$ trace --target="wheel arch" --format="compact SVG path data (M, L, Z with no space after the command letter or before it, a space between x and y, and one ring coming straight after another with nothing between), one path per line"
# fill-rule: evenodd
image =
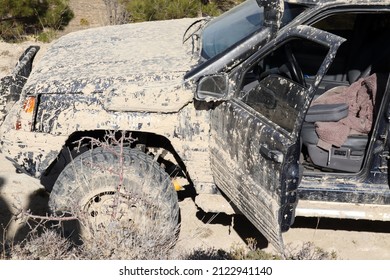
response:
M153 155L156 161L160 163L171 177L175 176L179 174L187 179L190 184L191 180L186 167L181 157L168 138L162 135L150 132L132 131L123 130L121 131L114 131L116 139L119 139L123 132L127 138L131 137L135 141L131 143L125 143L130 145L131 148L138 148ZM90 130L88 131L79 131L72 134L69 137L65 142L58 154L51 154L47 160L50 163L43 174L40 179L41 183L47 191L51 191L54 184L60 173L70 161L83 152L93 147L92 139L102 142L106 141L105 136L111 131L103 130Z

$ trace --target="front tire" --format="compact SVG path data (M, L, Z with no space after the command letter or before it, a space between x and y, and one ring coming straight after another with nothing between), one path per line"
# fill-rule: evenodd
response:
M123 150L113 147L108 150L99 147L83 153L66 166L59 176L50 195L49 204L52 211L56 213L69 213L76 216L81 224L80 231L84 243L91 240L104 239L113 240L128 247L133 246L148 248L165 248L173 245L177 236L179 217L179 209L177 197L169 175L150 157L138 149L123 148Z

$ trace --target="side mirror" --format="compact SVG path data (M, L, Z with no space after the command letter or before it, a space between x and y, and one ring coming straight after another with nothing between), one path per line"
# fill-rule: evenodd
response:
M205 76L201 78L198 84L195 96L195 99L202 101L214 101L227 100L228 95L229 91L229 79L228 75L224 74L216 74L218 75Z

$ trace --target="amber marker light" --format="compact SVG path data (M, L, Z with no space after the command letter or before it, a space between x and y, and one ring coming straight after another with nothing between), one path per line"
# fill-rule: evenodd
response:
M23 108L24 112L29 113L33 113L34 111L35 106L36 102L36 97L34 96L31 96L27 97L23 105Z
M36 97L34 96L28 96L23 103L22 109L15 124L15 129L18 130L26 130L24 129L31 130L32 128L33 119L36 103Z

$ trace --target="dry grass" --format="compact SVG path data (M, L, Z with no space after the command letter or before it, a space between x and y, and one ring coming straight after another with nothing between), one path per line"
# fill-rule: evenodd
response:
M170 183L171 178L157 165L151 157L140 156L137 149L132 153L126 149L128 142L132 143L136 140L122 132L120 137L115 133L108 133L103 141L87 139L95 149L87 154L81 155L69 164L69 172L82 180L73 182L84 191L72 198L74 191L57 194L68 208L64 213L47 216L39 216L16 206L17 218L25 222L30 231L26 238L20 242L10 242L3 239L0 249L1 259L30 260L38 259L51 260L108 260L112 259L143 260L161 259L216 260L268 260L289 259L293 260L336 259L335 254L326 252L310 243L304 243L302 247L294 249L289 248L284 256L271 254L257 248L256 239L247 239L247 246L234 246L228 251L211 248L205 249L195 249L190 253L173 251L179 231L179 224L168 222L177 217L176 206L172 211L169 198L162 199L172 188L172 195L176 196ZM142 169L136 169L144 174L136 189L132 189L139 175L132 177L132 184L125 180L135 166L130 164L132 157L134 160L144 158ZM81 193L88 198L88 202L76 202ZM85 178L99 178L103 174L104 184ZM167 188L161 193L161 180ZM98 195L90 194L99 188ZM74 180L70 179L59 190ZM155 179L156 174L162 179ZM83 164L81 169L77 164ZM145 168L149 163L151 168ZM100 214L91 215L95 212Z
M193 260L334 260L338 258L334 251L328 252L310 242L303 243L301 247L293 248L288 245L284 255L277 254L273 254L257 248L256 240L248 237L247 242L247 246L235 245L228 251L213 248L203 249L196 249L189 253L181 255L184 259Z
M53 230L46 229L40 234L33 234L31 235L23 241L8 248L7 255L9 259L16 260L74 260L79 258L77 250L69 240L62 238L60 234Z
M286 256L272 254L256 248L251 244L246 247L242 246L234 246L228 251L213 248L201 249L199 248L189 252L174 253L172 249L174 245L172 244L164 248L160 247L155 250L143 245L146 240L139 239L139 246L127 247L126 242L111 235L107 236L101 235L85 244L77 245L62 236L58 231L51 229L44 229L40 234L34 233L20 243L14 244L4 244L2 253L0 249L0 259L23 260L108 260L112 259L141 260L148 260L157 259L162 260L171 259L194 260L280 260L284 259L291 260L334 260L338 258L335 252L327 252L310 242L305 242L300 248L288 248Z
M17 216L21 221L25 221L31 232L23 242L15 244L3 242L3 258L20 259L168 259L178 236L179 227L177 223L179 215L176 194L171 183L171 179L153 159L140 150L127 148L136 140L124 133L118 134L114 132L107 134L105 138L101 141L94 139L82 139L83 143L87 140L94 149L87 151L69 163L57 180L62 181L49 205L54 207L54 214L45 216L36 215L17 206ZM61 177L65 171L70 177L65 176Z
M130 223L124 226L120 221L114 220L104 227L101 227L97 230L95 226L85 220L83 227L87 226L88 237L83 238L83 243L78 247L79 259L101 260L118 259L146 260L159 259L170 259L171 250L174 246L178 235L179 226L174 229L170 228L168 234L165 230L165 228L161 228L157 222L148 221L148 226L142 226L143 229L135 230L134 225ZM83 231L83 236L86 235Z
M317 246L315 246L315 244L311 242L304 242L303 245L293 249L289 246L287 257L287 259L292 260L335 260L338 258L336 252L334 251L329 252Z
M175 242L162 244L158 246L153 246L159 237L157 232L153 237L149 233L148 237L141 235L130 237L123 233L123 227L116 228L111 226L92 237L84 240L84 243L75 243L73 239L64 237L62 230L56 226L53 228L42 222L32 230L25 239L19 242L8 241L4 237L0 245L0 259L21 260L118 260L122 259L137 260L168 259L172 259L172 250Z

